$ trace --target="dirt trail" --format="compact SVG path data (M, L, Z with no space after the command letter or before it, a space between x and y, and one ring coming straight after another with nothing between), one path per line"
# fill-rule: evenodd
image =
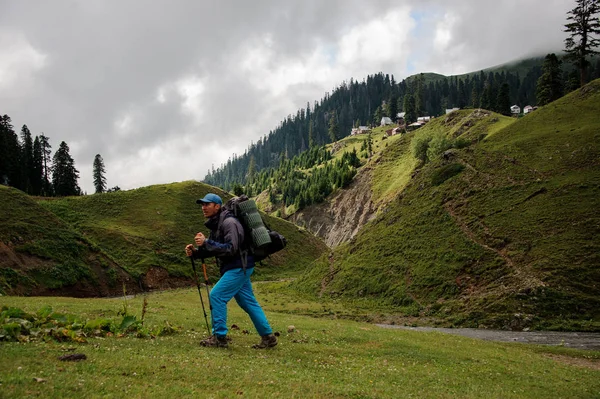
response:
M577 349L600 351L600 333L574 332L525 331L483 330L485 329L463 328L444 328L422 327L412 327L395 325L377 324L377 326L384 328L399 329L429 332L439 332L484 340L502 342L513 342L544 345L561 346Z

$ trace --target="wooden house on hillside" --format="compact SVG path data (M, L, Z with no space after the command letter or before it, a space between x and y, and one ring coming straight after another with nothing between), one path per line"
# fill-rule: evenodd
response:
M365 126L361 126L354 128L351 130L351 134L352 136L362 134L367 134L372 131L371 130L369 127Z
M382 117L381 121L380 122L380 126L392 125L393 123L391 119L392 118L386 117Z

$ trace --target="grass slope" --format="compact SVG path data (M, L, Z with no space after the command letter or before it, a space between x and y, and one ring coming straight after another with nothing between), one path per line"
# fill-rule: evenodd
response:
M18 190L0 185L0 201L3 205L3 210L0 215L0 293L37 294L55 295L68 292L74 296L103 295L123 291L121 282L127 281L129 276L113 262L96 246L53 214L40 206L29 196Z
M401 139L384 151L375 165L374 191L390 201L385 209L350 242L336 249L333 257L322 259L296 283L297 290L386 304L392 309L416 316L433 316L457 325L515 328L600 329L600 218L597 211L600 201L600 120L597 115L600 104L600 80L517 121L477 110L465 110L442 117ZM472 143L469 147L454 151L445 159L437 159L414 171L408 148L411 138L433 134L464 138ZM403 182L408 171L412 177L406 185L390 180L393 175ZM397 193L384 192L385 183L399 187Z
M53 213L80 232L89 240L99 247L115 262L125 269L135 277L141 277L148 273L149 269L158 267L167 270L170 277L191 277L191 268L189 259L184 255L183 249L187 243L192 243L194 235L199 231L208 234L200 208L194 201L209 192L217 192L224 200L231 198L229 194L205 184L188 181L179 183L149 186L133 190L59 199L43 200L39 202L44 208ZM272 217L266 217L272 228L282 233L288 240L288 247L264 262L264 266L258 269L256 276L266 278L274 274L288 275L298 273L325 250L325 246L312 236L289 223ZM211 277L215 279L219 276L214 260L207 263Z
M281 296L265 293L266 284L255 284L256 292L275 331L281 332L278 346L272 350L257 351L249 347L259 340L247 315L235 304L230 305L229 324L237 324L241 329L231 331L232 342L228 349L203 348L197 344L205 334L198 295L195 289L177 290L135 297L127 302L130 313L139 316L146 298L145 326L163 325L165 320L180 328L177 334L149 339L125 337L89 338L87 343L34 342L30 343L4 342L0 345L0 377L2 397L79 398L83 397L178 398L236 398L395 398L399 397L440 398L595 398L600 389L599 353L513 343L493 343L444 334L384 329L368 324L329 318L314 318L271 311L275 305L292 312L295 307L319 307L314 303L288 302L283 306ZM86 319L116 319L123 306L123 299L28 298L4 297L1 303L33 312L48 304L57 312L77 315ZM62 362L57 358L68 353L84 353L88 359L78 362ZM296 330L288 333L288 325L294 325Z

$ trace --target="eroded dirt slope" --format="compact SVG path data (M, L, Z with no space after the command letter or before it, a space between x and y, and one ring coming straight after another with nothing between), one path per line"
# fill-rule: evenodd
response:
M367 166L361 168L348 188L336 191L333 196L323 203L306 208L290 216L288 220L307 229L314 234L323 239L330 248L334 247L353 238L363 226L373 218L376 212L376 208L372 200L372 193L370 185L372 173L371 169Z

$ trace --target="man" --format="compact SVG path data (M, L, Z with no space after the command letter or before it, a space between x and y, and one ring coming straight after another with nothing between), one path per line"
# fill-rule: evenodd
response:
M277 338L273 335L272 330L261 307L254 296L250 279L254 269L254 258L248 254L243 260L241 252L245 240L243 227L230 211L222 207L222 200L217 194L209 193L203 198L196 201L202 208L203 215L207 219L205 226L211 231L208 239L201 232L197 233L194 239L197 249L191 243L186 246L185 250L187 257L204 258L215 256L220 270L221 277L212 290L210 295L211 315L213 326L213 335L201 342L202 346L219 347L227 347L227 304L233 297L239 305L250 317L261 338L260 343L252 347L259 349L277 346Z

